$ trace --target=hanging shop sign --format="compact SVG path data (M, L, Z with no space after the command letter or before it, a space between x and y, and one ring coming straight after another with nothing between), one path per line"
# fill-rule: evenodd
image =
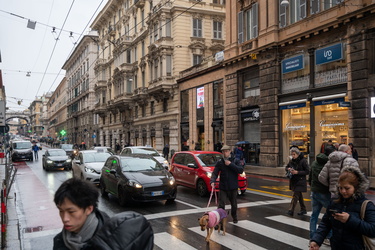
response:
M304 67L304 55L301 55L286 59L285 59L281 62L282 66L282 74L289 73L294 71L303 69Z
M204 87L201 87L197 88L197 109L205 108L204 107Z
M315 65L319 65L327 63L336 61L344 59L343 58L343 44L341 43L340 43L320 49L317 49L315 52Z

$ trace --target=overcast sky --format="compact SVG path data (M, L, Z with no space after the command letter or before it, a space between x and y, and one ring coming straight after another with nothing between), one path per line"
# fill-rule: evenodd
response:
M0 68L2 71L4 85L7 98L7 106L11 110L20 111L28 108L30 104L37 96L39 97L48 92L54 91L64 76L65 72L61 68L74 48L74 42L79 42L82 36L88 33L90 25L108 0L0 0L0 47L1 57ZM27 28L29 20L36 22L35 29ZM17 104L18 100L22 100L22 105ZM55 32L57 33L52 33L53 27L56 27ZM70 32L73 32L72 37L70 37ZM30 72L30 76L27 76L27 72ZM54 39L59 36L58 40Z

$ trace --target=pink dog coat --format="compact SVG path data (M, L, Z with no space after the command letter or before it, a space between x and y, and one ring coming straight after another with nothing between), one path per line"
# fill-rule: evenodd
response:
M221 208L219 208L210 212L204 213L207 214L209 217L207 228L212 228L219 224L219 222L223 219L227 217L227 214L225 210Z

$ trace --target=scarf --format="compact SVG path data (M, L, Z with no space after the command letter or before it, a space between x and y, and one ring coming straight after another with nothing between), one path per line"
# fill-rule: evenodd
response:
M62 234L64 242L67 248L75 250L81 249L86 243L88 240L92 238L95 232L99 222L98 218L96 216L94 210L87 218L79 233L70 232L64 229L63 228Z

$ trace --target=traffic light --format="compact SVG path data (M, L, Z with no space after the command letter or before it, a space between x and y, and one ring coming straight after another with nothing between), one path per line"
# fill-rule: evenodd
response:
M64 129L60 131L60 133L63 137L64 136L66 135L66 131Z

